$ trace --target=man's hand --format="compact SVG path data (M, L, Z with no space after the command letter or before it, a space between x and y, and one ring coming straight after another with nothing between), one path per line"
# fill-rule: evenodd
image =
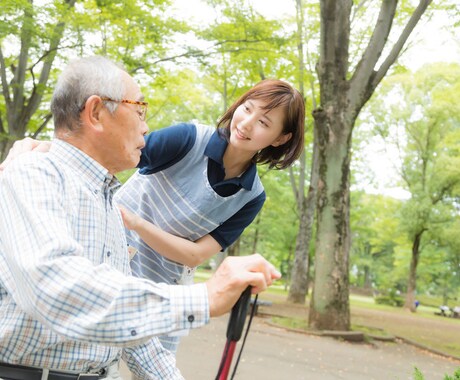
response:
M51 142L47 141L39 141L28 137L21 140L16 141L13 145L8 154L6 158L0 165L0 172L4 170L9 163L15 158L20 155L24 153L32 151L46 152L50 149Z
M210 312L211 317L219 316L227 312L231 309L247 286L251 285L253 294L259 293L271 285L273 281L280 278L281 274L277 271L273 265L266 260L259 254L249 255L251 256L237 257L227 257L218 268L212 277L206 282L208 293Z

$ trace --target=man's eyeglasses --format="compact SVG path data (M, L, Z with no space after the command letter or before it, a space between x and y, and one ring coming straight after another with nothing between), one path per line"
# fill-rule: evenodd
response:
M138 105L138 110L137 112L139 117L141 121L145 121L148 105L148 103L143 101L137 101L124 99L120 100L116 100L106 97L101 97L101 100L106 101L108 101L120 103L124 103Z

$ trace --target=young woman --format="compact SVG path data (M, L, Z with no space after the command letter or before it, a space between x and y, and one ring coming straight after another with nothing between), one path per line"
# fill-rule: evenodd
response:
M268 164L269 168L280 169L288 167L299 157L304 145L304 101L300 93L287 83L279 80L263 80L243 95L223 114L216 129L198 124L181 124L152 132L147 136L138 171L126 183L117 194L115 198L120 205L127 230L128 244L138 250L131 263L134 275L151 279L157 282L187 284L193 281L194 268L215 254L231 245L254 219L265 201L265 192L257 172L256 164ZM171 351L177 351L178 336L160 337L164 346Z

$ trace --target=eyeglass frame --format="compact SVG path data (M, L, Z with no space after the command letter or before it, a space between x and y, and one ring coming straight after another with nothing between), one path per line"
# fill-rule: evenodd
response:
M141 106L141 113L138 113L139 117L141 121L145 121L147 111L148 107L148 102L142 101L129 100L127 99L115 100L111 98L107 97L101 97L101 100L105 101L109 101L119 103L132 104Z

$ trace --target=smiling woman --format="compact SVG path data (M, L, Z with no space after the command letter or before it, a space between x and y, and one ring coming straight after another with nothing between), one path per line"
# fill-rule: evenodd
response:
M152 132L146 138L146 146L143 150L138 172L131 177L117 194L115 200L124 207L123 214L129 244L138 250L132 261L133 272L136 276L173 284L187 284L193 280L194 268L215 254L231 245L254 219L264 204L266 196L262 183L257 173L257 164L267 164L269 168L282 169L291 165L299 156L303 148L305 110L303 99L299 92L286 82L278 80L263 80L240 97L221 117L217 129L199 124L180 124ZM178 336L162 336L161 341L167 349L175 351L178 343Z

